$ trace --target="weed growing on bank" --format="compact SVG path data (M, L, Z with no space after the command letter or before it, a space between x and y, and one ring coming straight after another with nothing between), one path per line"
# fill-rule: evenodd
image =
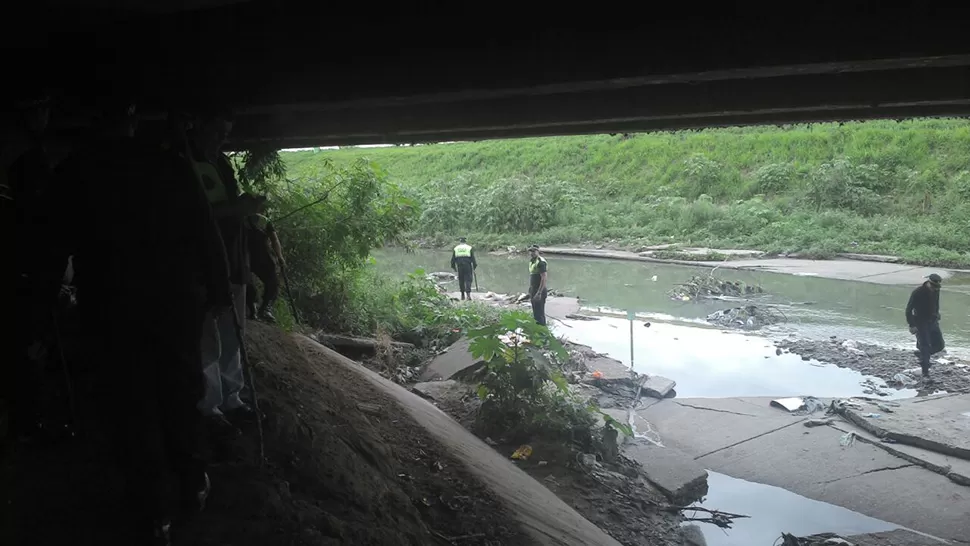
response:
M823 257L842 252L894 254L914 263L948 266L970 266L970 122L961 118L723 129L627 135L541 138L369 149L351 149L284 154L291 173L311 168L324 159L340 164L365 156L377 160L420 210L407 236L431 245L451 245L459 234L470 237L480 249L530 245L604 244L621 248L673 242L696 246L746 248Z

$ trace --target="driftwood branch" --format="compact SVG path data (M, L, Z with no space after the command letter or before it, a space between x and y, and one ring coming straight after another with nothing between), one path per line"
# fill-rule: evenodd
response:
M376 339L366 338L361 338L332 334L318 333L315 338L318 342L332 346L338 350L342 348L360 351L376 351L381 344ZM414 350L415 346L410 343L393 341L389 344L395 348L403 350Z

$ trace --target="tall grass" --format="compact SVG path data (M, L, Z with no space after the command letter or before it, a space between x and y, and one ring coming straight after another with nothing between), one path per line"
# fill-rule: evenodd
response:
M413 235L433 241L450 242L458 235L473 237L477 245L598 243L632 247L649 243L672 242L721 247L740 247L782 252L809 252L820 256L844 251L898 254L915 263L970 265L970 122L962 118L727 129L609 136L559 137L365 149L357 148L283 154L291 177L310 172L325 158L344 165L365 156L377 162L423 210Z

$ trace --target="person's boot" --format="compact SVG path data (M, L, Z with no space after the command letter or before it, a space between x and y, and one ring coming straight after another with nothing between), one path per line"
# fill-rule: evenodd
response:
M256 317L260 320L269 323L275 324L276 322L275 316L269 311L269 306L265 303L259 310L256 314Z

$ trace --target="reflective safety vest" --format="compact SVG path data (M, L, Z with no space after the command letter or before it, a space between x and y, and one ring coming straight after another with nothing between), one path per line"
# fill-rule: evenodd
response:
M210 203L216 203L226 201L230 198L225 184L215 166L207 162L195 162L195 168L199 175L206 195Z
M539 263L545 264L546 260L540 256L537 260L533 261L530 260L529 266L529 270L530 274L539 274Z
M470 258L472 253L472 247L469 245L463 243L458 245L454 249L454 254L456 258Z

